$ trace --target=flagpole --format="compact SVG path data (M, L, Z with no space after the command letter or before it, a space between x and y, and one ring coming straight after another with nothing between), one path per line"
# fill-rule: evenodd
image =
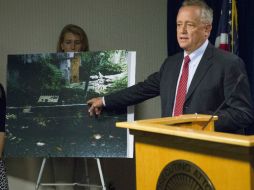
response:
M234 30L238 28L238 18L237 11L236 0L232 0L231 19L232 22L231 27L232 34L231 37L232 41L231 39L231 52L234 53L235 53L235 46L234 46L235 44L234 43L236 39L235 38L235 33L236 31Z

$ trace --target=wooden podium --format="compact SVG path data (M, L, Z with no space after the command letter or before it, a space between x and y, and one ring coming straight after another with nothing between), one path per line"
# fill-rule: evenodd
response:
M246 136L215 132L213 130L213 123L217 118L215 117L210 121L211 116L195 114L193 115L185 115L181 116L156 119L143 120L131 122L120 122L116 124L117 127L128 128L135 137L136 180L136 190L197 190L207 190L211 189L222 190L250 190L254 189L254 174L253 170L254 158L254 136ZM209 125L204 129L204 128L209 120Z

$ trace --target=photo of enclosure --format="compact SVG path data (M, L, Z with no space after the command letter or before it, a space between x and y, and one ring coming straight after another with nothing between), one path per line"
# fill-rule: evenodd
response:
M126 157L126 150L128 145L127 140L128 132L124 129L115 128L115 122L120 121L126 121L127 117L127 110L118 110L104 111L100 117L90 117L88 113L88 106L86 103L90 98L95 97L102 96L127 87L128 83L128 64L131 64L128 59L129 52L124 50L113 50L111 51L56 53L9 55L7 69L8 73L7 78L7 120L6 124L7 138L5 153L6 156L21 157L31 156L40 157Z

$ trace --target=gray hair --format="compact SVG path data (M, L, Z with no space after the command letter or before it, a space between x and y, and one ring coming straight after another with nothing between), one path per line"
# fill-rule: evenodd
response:
M213 10L202 0L185 0L182 5L181 7L190 6L196 6L200 7L201 11L201 21L204 22L211 24L212 24L213 20Z

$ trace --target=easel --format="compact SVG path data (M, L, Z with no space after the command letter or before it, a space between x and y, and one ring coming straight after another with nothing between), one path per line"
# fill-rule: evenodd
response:
M39 190L40 186L79 186L92 188L92 187L100 189L99 188L103 189L101 190L106 190L106 188L102 171L100 160L99 158L94 158L96 161L100 178L101 182L101 185L90 184L89 179L88 167L87 160L88 159L84 158L85 166L85 175L87 179L86 184L78 183L77 182L71 183L41 183L41 177L42 177L45 166L47 159L48 158L43 158L40 170L38 176L36 184L35 190Z

